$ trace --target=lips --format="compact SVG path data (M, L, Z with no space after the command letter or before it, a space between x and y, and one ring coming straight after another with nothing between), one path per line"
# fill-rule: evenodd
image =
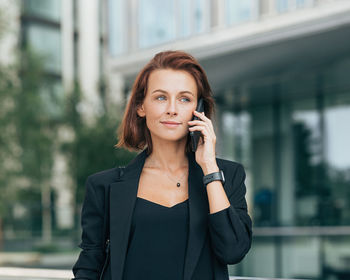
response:
M173 122L171 121L167 121L165 122L161 122L162 124L168 128L175 128L180 127L178 126L182 123Z
M167 121L166 122L162 122L163 124L167 124L176 125L181 124L177 122Z

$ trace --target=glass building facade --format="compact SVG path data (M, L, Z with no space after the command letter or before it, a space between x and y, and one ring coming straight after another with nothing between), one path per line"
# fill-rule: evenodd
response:
M27 0L22 2L22 11L21 22L22 36L21 41L23 49L29 49L39 56L43 58L45 74L45 83L42 84L40 93L44 102L47 106L47 113L54 118L60 117L62 113L63 96L62 75L62 49L61 23L61 0L50 0L46 1L38 0Z
M127 1L125 0L111 0L108 2L109 12L109 17L108 21L110 41L109 42L109 48L111 56L117 56L129 52L133 50L149 48L161 44L190 37L191 36L210 32L211 16L210 12L216 5L216 1L198 0L187 1L183 0L176 1L172 0L163 1L159 0L150 0L152 1L140 0Z
M349 199L350 173L350 132L349 128L350 116L350 84L347 78L347 74L350 68L350 57L346 57L330 66L314 73L302 73L284 80L277 76L271 81L242 86L238 85L218 98L220 111L221 137L225 156L244 164L248 175L250 210L254 220L254 243L251 251L239 267L232 268L232 272L241 272L245 275L271 277L271 273L280 277L301 278L338 279L342 275L349 275L348 266L350 247L350 203ZM224 98L230 93L231 102Z
M11 3L17 15L9 19L17 24L15 31L9 30L9 37L16 37L14 49L19 55L19 72L18 77L22 87L20 94L26 94L29 90L40 97L40 109L34 108L47 123L41 130L33 130L33 134L52 133L57 148L63 143L62 135L58 132L67 128L67 98L71 96L72 87L75 81L82 87L88 81L103 72L103 45L105 41L104 34L105 30L101 27L102 11L104 2L94 2L99 9L96 13L96 22L90 22L91 26L97 27L97 45L102 47L88 53L88 58L80 54L82 43L82 33L90 35L92 30L80 25L78 15L84 13L79 10L78 1L47 0L22 0ZM4 191L3 196L9 200L13 199L12 194L16 196L17 201L12 204L8 211L0 213L0 251L25 250L34 250L48 236L51 241L59 236L54 242L64 241L66 245L75 241L79 226L74 219L78 220L79 214L74 212L73 203L70 199L74 194L69 178L70 174L63 169L69 165L64 157L58 150L46 150L40 154L42 160L46 154L52 155L52 161L44 167L50 171L41 176L47 181L41 184L20 177L25 175L18 171L18 181L12 184L16 187L11 188L12 180L6 181L5 189L11 189L11 193ZM86 79L79 78L82 61L94 60L98 62L93 74ZM40 146L35 143L27 149L18 148L19 153L23 154L23 158L36 159L30 156L36 153L30 148ZM33 100L33 104L27 103L22 106L36 106ZM32 162L33 166L39 166L38 162ZM45 129L48 122L52 127ZM50 164L56 162L55 168ZM93 85L98 89L99 84ZM87 50L91 47L85 45ZM59 235L65 231L65 235ZM23 124L28 127L31 125Z
M216 126L218 134L218 156L243 163L247 173L247 198L254 227L253 247L241 264L229 266L230 275L257 277L274 277L320 279L350 279L350 149L348 145L350 141L350 83L348 77L350 69L350 56L344 52L327 57L326 50L320 57L320 61L311 65L300 63L300 57L294 54L296 59L289 65L281 65L273 70L267 78L263 78L265 69L259 65L257 77L240 80L233 76L226 75L225 85L214 93L218 111ZM124 18L115 16L109 18L110 30L120 30L110 34L110 55L116 58L165 45L169 47L173 41L179 43L187 39L194 41L204 35L208 36L226 29L235 32L234 27L248 25L294 13L299 15L305 11L326 4L331 5L342 1L310 0L255 0L151 1L135 0L131 1L109 0L110 5L123 8L109 12L113 14L123 14ZM224 64L226 59L217 60L213 58L203 66L209 67ZM134 77L126 74L126 96ZM257 55L246 61L254 66L255 60L260 62ZM212 73L210 80L215 81L220 76ZM274 61L267 65L271 71ZM135 15L131 22L129 15ZM260 49L258 44L253 49ZM261 50L261 57L266 54Z
M112 56L116 56L135 51L145 49L177 40L182 40L191 37L212 32L216 30L255 21L261 17L270 16L270 14L281 14L297 10L301 10L315 4L315 0L212 0L168 0L164 1L158 0L108 0L109 51ZM318 2L325 2L328 0L322 0Z

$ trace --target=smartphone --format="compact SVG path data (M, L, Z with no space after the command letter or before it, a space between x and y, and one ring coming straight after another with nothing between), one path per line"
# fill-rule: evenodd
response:
M191 145L192 152L195 152L197 148L199 140L201 136L201 131L190 131ZM203 98L200 98L198 101L196 111L199 112L204 112L204 102ZM193 116L192 120L199 120L199 118L195 116Z

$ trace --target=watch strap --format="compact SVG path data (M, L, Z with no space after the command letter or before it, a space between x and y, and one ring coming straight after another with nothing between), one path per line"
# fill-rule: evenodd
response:
M203 178L203 182L205 186L210 183L210 182L219 180L220 181L224 184L225 180L223 171L221 169L220 171L211 173L204 176Z

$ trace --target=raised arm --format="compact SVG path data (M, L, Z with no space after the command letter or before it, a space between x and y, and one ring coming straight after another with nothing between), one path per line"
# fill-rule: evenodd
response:
M242 260L249 250L251 246L252 238L252 223L247 211L247 204L245 199L246 189L245 183L244 183L246 176L243 166L239 163L235 168L235 170L230 170L233 174L229 181L225 181L225 188L230 204L230 206L220 211L208 215L210 236L214 253L221 262L227 264L235 264ZM226 172L227 175L230 172Z

